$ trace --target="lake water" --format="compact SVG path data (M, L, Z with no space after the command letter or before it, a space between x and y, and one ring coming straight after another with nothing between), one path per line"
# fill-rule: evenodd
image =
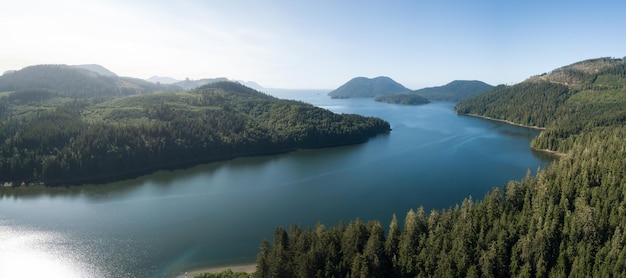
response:
M408 210L423 206L428 210L452 207L468 195L478 200L493 187L501 186L511 179L521 179L528 171L547 166L552 158L530 150L529 143L538 131L455 114L452 103L439 102L420 106L406 106L377 103L370 99L331 100L322 91L274 91L278 97L303 100L339 113L355 113L383 118L391 123L393 132L373 138L364 144L327 149L305 150L273 156L242 158L175 171L164 171L130 180L103 185L50 189L0 191L0 277L32 277L40 274L49 277L170 277L198 267L254 262L262 238L271 239L275 227L296 224L311 226L320 221L327 226L357 218L364 220L378 219L387 227L393 213L402 219Z

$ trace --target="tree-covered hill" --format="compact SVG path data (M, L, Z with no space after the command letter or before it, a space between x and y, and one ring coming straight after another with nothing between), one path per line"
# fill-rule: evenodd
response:
M455 80L442 86L424 88L413 91L412 93L426 98L432 101L450 101L457 102L482 93L494 87L481 81L471 80Z
M384 76L374 78L358 77L352 79L338 88L327 94L333 98L372 98L380 95L409 93L411 90L407 88L388 77Z
M560 68L548 73L532 77L521 83L511 86L499 86L485 93L458 103L456 107L457 112L463 114L473 114L506 120L525 125L534 125L547 128L533 141L532 146L539 149L546 149L566 153L583 134L600 128L622 125L626 124L626 65L624 59L601 58L584 61Z
M390 124L377 118L338 114L300 102L277 99L234 82L216 82L188 92L144 94L104 98L98 97L70 98L60 91L61 87L48 90L20 91L0 94L0 138L5 138L0 143L0 182L26 183L63 184L119 179L160 169L185 166L240 156L270 154L304 148L315 148L360 143L377 134L390 131ZM82 92L77 87L74 92Z
M358 220L329 227L319 224L312 228L293 226L288 229L277 228L272 242L263 241L257 259L257 277L626 277L626 140L626 70L623 59L600 58L574 64L512 86L499 86L488 92L459 103L456 109L461 113L472 113L525 124L543 125L547 128L534 141L532 145L568 153L564 157L538 172L535 177L529 175L521 181L512 181L487 193L480 202L468 198L454 207L426 212L421 209L409 211L401 224L394 216L386 234L379 221L365 222Z
M75 98L120 96L125 95L141 94L159 92L167 92L182 91L180 87L172 85L158 85L140 79L107 75L102 75L94 71L87 69L73 66L61 65L38 65L24 68L18 71L7 73L0 76L0 92L7 91L19 92L26 91L47 91L57 95Z

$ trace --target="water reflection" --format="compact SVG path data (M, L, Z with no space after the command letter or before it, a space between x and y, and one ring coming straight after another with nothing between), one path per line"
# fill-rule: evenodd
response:
M80 249L76 249L71 240L67 236L57 232L45 231L41 231L30 228L21 228L5 220L0 219L0 261L2 265L0 268L0 277L103 277L102 273L95 264L89 264L83 260L86 254L81 254Z

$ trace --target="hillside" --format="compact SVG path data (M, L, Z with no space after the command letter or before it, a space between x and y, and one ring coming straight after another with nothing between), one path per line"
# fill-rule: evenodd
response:
M300 102L277 99L237 83L229 82L216 82L191 91L139 94L130 96L90 97L75 98L65 96L61 88L70 88L74 81L70 80L60 86L34 91L21 91L0 93L0 138L4 138L0 143L0 184L7 182L16 185L24 183L42 183L48 185L65 185L122 179L157 170L182 167L240 156L271 154L305 148L317 148L360 143L377 134L389 132L390 124L377 118L338 114ZM87 81L92 80L61 66L62 73L70 73L79 80ZM111 85L97 76L95 85ZM71 92L81 92L85 89L93 89L84 84ZM125 78L125 82L141 84L137 79Z
M364 222L358 219L328 227L321 224L308 228L294 225L287 228L277 227L272 241L262 241L257 259L257 277L532 277L626 277L626 152L626 67L623 59L600 58L573 64L511 86L501 86L457 104L456 111L512 121L522 124L538 124L546 127L532 145L568 153L533 177L529 175L520 181L513 181L486 194L482 201L474 201L471 197L448 209L426 212L421 208L409 211L402 222L393 215L387 233L379 221Z
M494 87L481 81L456 80L442 86L424 88L413 91L412 93L426 98L432 101L448 101L457 102L479 94L480 94Z
M380 76L372 79L363 77L357 77L352 79L338 88L327 94L333 98L372 98L379 95L408 93L412 91L388 77Z
M459 103L456 107L457 112L463 114L472 114L505 120L525 125L545 127L547 129L534 140L532 146L538 149L546 149L566 153L583 134L599 129L626 124L626 68L624 59L600 58L583 61L559 68L551 72L532 77L518 84L511 86L499 86L478 96Z
M40 92L44 91L55 95L75 98L96 97L106 97L163 92L181 91L181 87L169 85L157 85L140 79L105 75L95 72L93 67L86 69L81 67L62 65L37 65L32 66L0 76L0 92L5 91L16 92L20 93L37 91Z

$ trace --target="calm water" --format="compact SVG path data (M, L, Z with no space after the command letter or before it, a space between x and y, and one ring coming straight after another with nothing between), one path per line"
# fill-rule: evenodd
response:
M296 92L278 91L272 94L285 98L298 99L338 112L377 116L389 121L394 129L390 134L376 137L364 144L330 149L306 150L275 156L245 158L199 166L185 170L160 172L132 180L103 185L26 191L4 190L0 196L0 277L30 277L39 274L56 277L171 277L197 267L253 262L261 240L272 236L275 227L294 223L309 227L320 221L328 226L358 217L364 220L379 219L386 227L395 212L401 220L408 210L423 205L426 209L451 207L469 195L478 200L491 188L505 184L509 180L522 178L528 170L546 166L551 158L529 151L529 141L537 135L537 131L454 114L452 103L436 103L420 106L403 106L377 103L370 99L332 100L325 96L325 92L309 91Z

